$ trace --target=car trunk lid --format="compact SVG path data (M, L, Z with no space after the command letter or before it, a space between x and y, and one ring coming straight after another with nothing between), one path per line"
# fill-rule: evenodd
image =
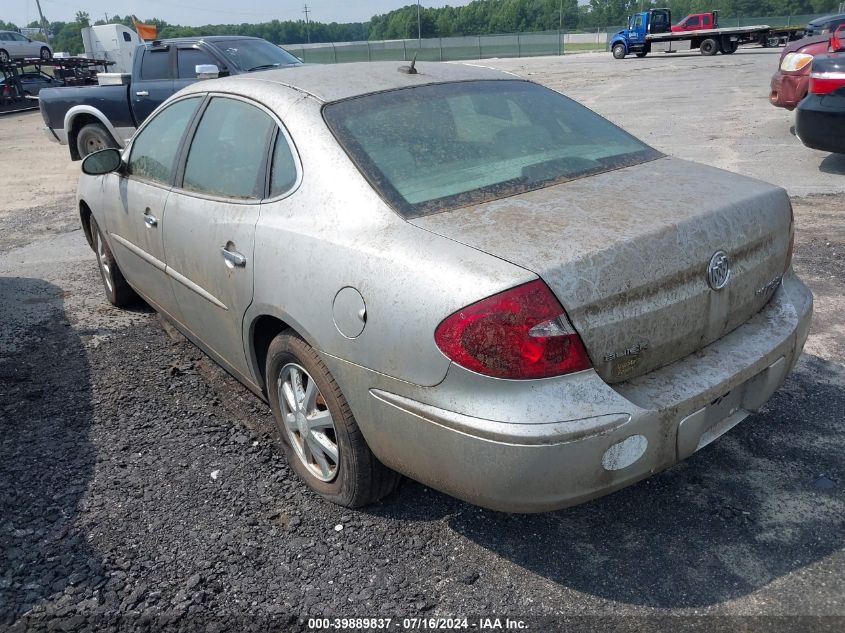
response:
M608 382L620 382L673 362L705 346L742 324L766 304L782 276L789 246L790 203L783 189L721 170L675 159L666 158L482 204L410 220L413 224L531 270L543 279L560 301L583 340L597 372ZM716 291L708 281L709 264L719 250L728 256L731 274L725 287Z

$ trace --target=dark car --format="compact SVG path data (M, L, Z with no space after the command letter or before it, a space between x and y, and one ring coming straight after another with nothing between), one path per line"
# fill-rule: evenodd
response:
M807 25L805 36L810 37L810 36L825 35L829 36L838 27L845 24L845 13L841 14L826 16L810 21Z
M34 71L29 71L18 74L18 77L24 96L37 96L42 88L59 87L64 85L63 81L45 73ZM0 91L6 84L14 85L14 79L7 77L0 81Z
M809 84L809 94L796 109L795 133L807 147L828 152L845 154L845 51L815 58L812 65Z

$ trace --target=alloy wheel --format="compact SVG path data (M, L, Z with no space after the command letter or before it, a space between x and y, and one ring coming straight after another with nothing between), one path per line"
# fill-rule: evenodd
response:
M99 232L100 231L95 231L93 237L95 244L95 249L97 256L99 266L101 270L103 279L108 291L112 293L113 287L111 273L111 268L107 254L107 248Z
M288 363L281 368L277 381L278 396L282 417L289 442L297 456L310 473L320 481L330 482L337 476L339 461L339 451L336 431L331 413L315 381L303 367L294 363Z

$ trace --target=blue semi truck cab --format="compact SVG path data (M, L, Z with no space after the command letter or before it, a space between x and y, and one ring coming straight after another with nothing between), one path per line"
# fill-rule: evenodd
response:
M630 53L642 58L652 51L673 52L699 49L702 55L709 56L719 53L732 54L742 43L755 43L766 44L779 37L792 38L801 29L773 29L767 25L741 27L711 28L677 31L672 31L671 12L668 8L656 8L634 14L629 17L627 28L616 33L611 37L610 48L614 58L623 59Z

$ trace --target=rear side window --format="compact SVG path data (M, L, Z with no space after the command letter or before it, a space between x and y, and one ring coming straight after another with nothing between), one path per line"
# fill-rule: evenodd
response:
M164 50L146 50L142 61L141 74L141 79L148 80L165 79L170 78L170 51L166 49Z
M189 123L201 100L201 97L193 97L176 102L165 108L155 115L133 140L128 167L129 174L148 180L168 184L172 181L175 160L180 147L180 143Z
M185 169L183 188L205 194L236 198L263 198L267 159L270 141L275 129L275 124L271 117L260 109L243 101L215 96L211 101L202 116L191 145Z
M182 79L195 79L197 74L196 69L196 65L203 65L212 64L217 65L217 61L206 52L198 49L178 49L177 54L178 77Z
M270 196L273 197L280 195L291 189L295 185L297 178L297 169L295 160L285 135L280 132L277 137L276 144L274 150L272 162Z

